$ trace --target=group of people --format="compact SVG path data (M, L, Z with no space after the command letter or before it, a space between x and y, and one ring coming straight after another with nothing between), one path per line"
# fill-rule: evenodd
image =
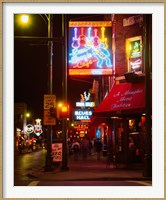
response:
M102 148L102 144L100 140L101 139L97 139L94 141L95 140L91 140L86 137L81 140L81 141L77 139L74 139L72 143L70 143L69 152L69 153L74 155L74 159L76 162L81 154L83 160L86 160L89 154L90 157L92 154L92 152L96 152L97 156L97 160L100 160Z

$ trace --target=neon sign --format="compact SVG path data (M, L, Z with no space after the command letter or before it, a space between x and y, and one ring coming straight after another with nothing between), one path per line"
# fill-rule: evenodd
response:
M134 72L132 71L137 72L141 72L142 70L142 36L137 36L135 37L134 37L126 39L126 53L128 61L128 67L129 71Z
M29 124L27 124L25 129L26 131L26 133L30 134L31 133L35 130L34 129L33 125Z
M90 118L92 114L92 110L75 110L74 112L75 120L90 120Z
M76 102L76 107L95 107L95 102Z
M87 95L86 91L85 90L83 94L80 94L81 98L81 102L85 102L90 100L91 93L89 91Z
M130 57L136 57L141 56L141 51L140 40L135 40L137 41L131 41L130 44L131 46Z
M142 61L141 57L137 58L130 58L129 63L130 63L131 71L132 71L136 72L141 70L142 62Z
M68 62L69 66L69 75L108 75L112 74L112 67L111 44L111 28L112 24L110 21L102 22L98 21L100 22L69 22L69 58Z
M34 131L37 136L39 136L43 131L42 130L41 119L36 119L35 122L36 120L36 124L34 126Z

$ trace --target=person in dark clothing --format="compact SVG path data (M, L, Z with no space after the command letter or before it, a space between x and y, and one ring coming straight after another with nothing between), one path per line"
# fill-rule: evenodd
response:
M89 150L89 142L87 138L86 137L82 140L81 144L81 148L82 156L83 160L87 160L87 158Z
M93 145L91 140L89 138L89 154L91 157L92 153Z
M102 148L102 144L100 139L97 139L96 143L95 144L97 155L97 160L100 160Z
M72 145L72 149L74 153L74 160L77 161L78 160L78 156L80 151L80 145L78 141L76 140L75 140Z
M28 150L33 151L33 140L31 138L29 141L29 146Z

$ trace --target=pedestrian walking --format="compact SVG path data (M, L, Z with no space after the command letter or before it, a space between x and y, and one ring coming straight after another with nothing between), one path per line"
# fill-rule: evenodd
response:
M91 157L92 153L93 145L91 140L89 138L89 154Z
M102 148L102 144L100 139L98 138L95 144L97 156L97 160L100 160Z
M29 146L28 151L31 150L29 151L33 151L33 140L31 139L29 139Z
M84 161L85 159L86 161L87 157L89 150L89 142L86 137L82 140L81 145L81 147L82 157Z
M73 143L69 137L68 139L68 150L69 156L71 156L73 152L72 145Z
M78 141L76 140L75 140L72 145L72 149L74 153L74 160L77 161L78 160L78 156L80 151L80 145Z
M135 153L135 162L138 163L139 163L140 159L140 153L139 148L136 148Z
M21 135L18 140L18 149L20 154L22 154L22 152L24 148L24 139Z

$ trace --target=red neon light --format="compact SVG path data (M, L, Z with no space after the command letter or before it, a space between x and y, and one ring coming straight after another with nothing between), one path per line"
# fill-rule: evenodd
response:
M111 27L112 25L112 21L75 21L73 22L69 22L69 27L101 27L102 26L107 27Z
M69 22L69 27L71 27L69 31L69 54L68 58L69 68L69 75L108 75L112 74L112 67L111 44L111 30L112 22L110 21L81 21L77 22Z
M72 75L87 75L87 76L91 74L93 75L94 73L94 75L99 74L109 75L112 74L112 69L69 69L69 74Z

